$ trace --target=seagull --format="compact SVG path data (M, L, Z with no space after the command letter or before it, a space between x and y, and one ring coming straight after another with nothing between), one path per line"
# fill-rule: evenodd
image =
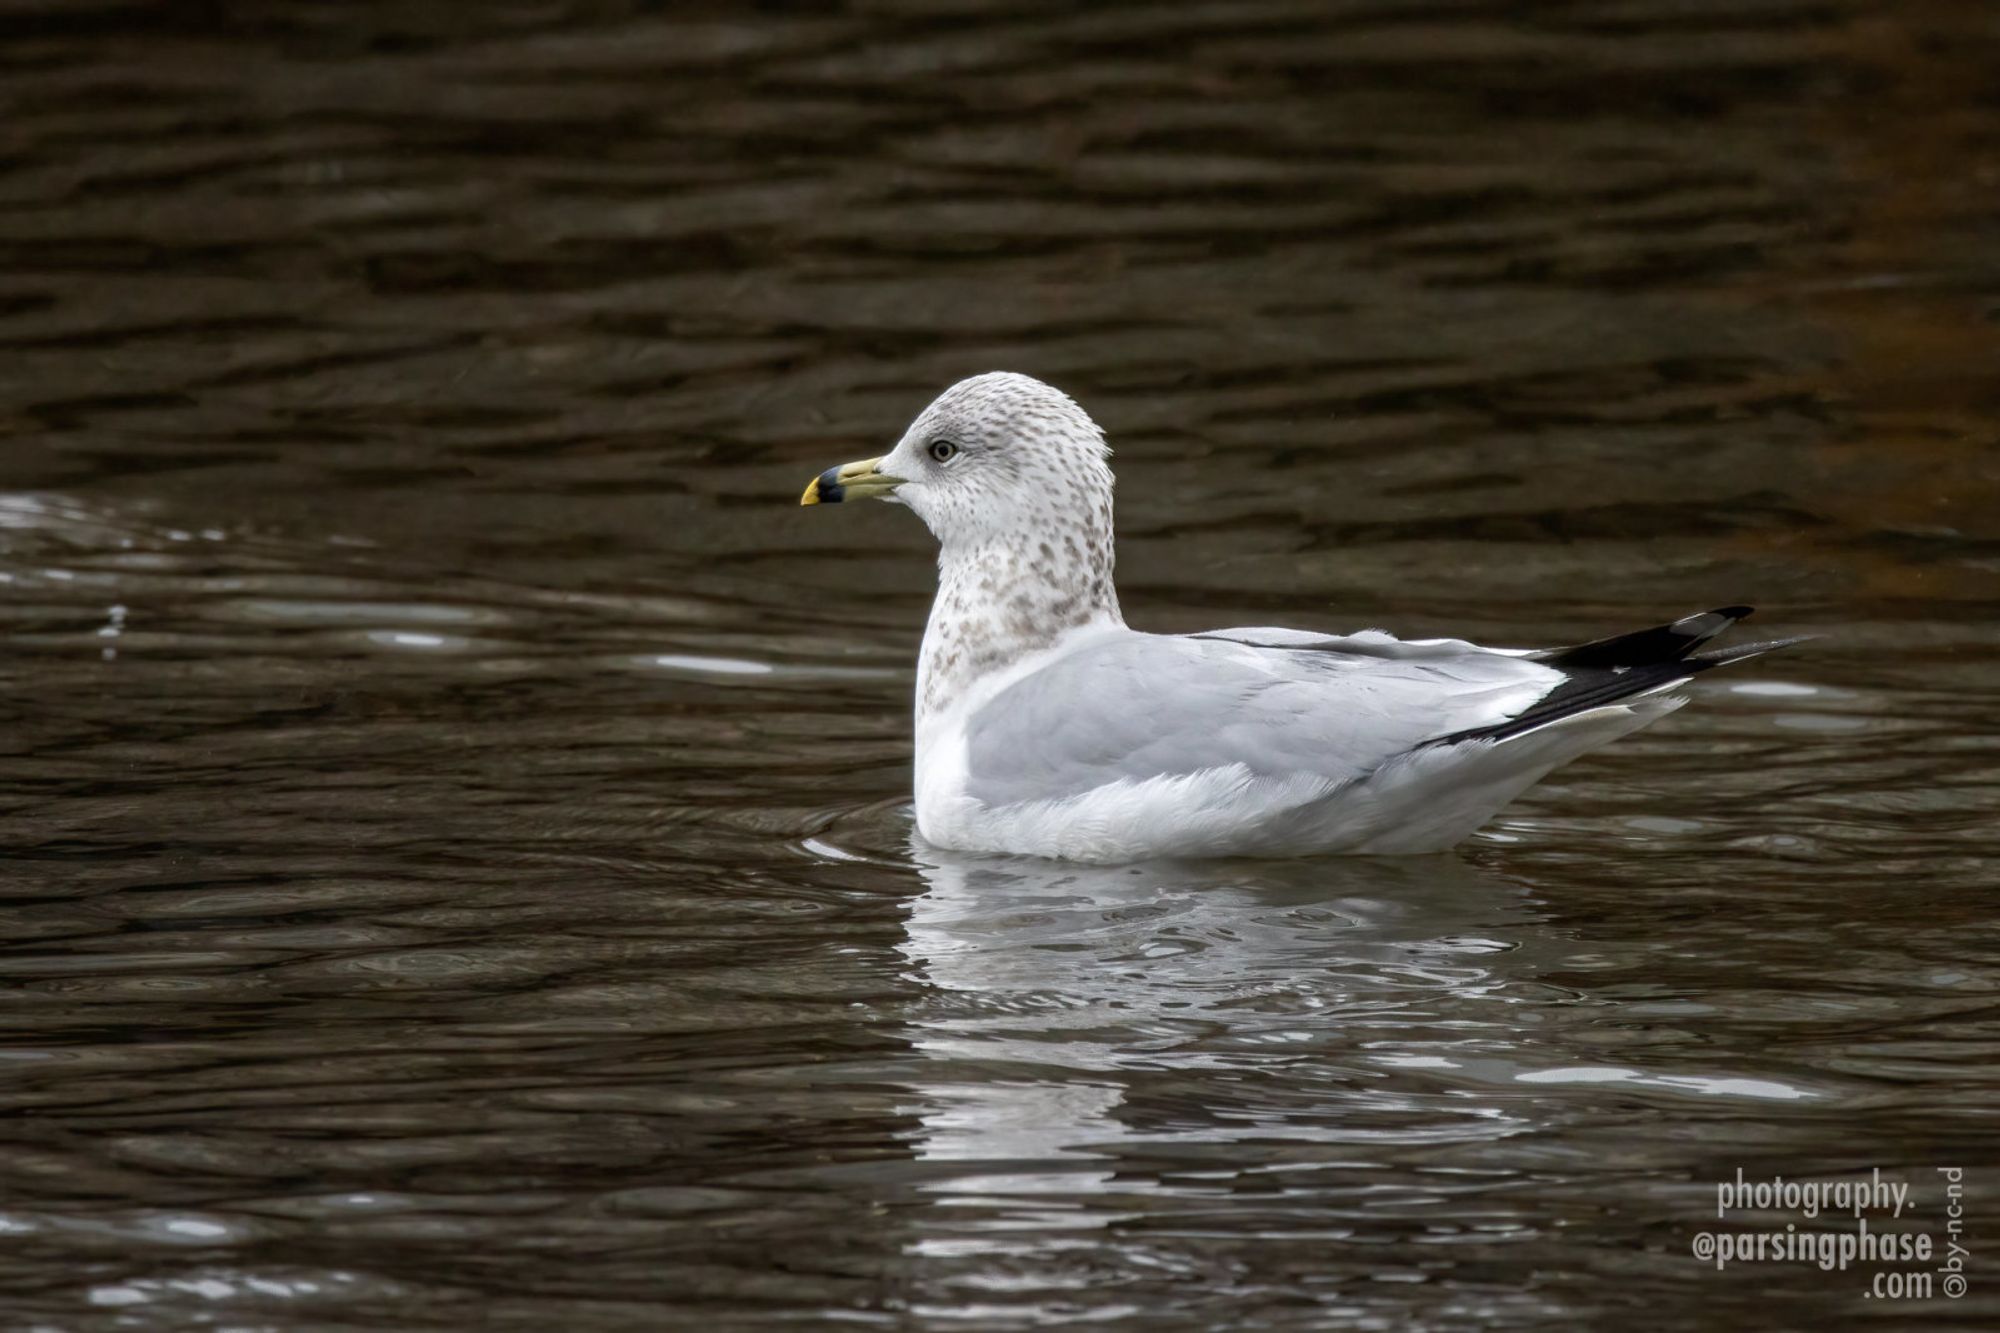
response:
M1111 864L1172 857L1431 853L1454 847L1552 769L1661 718L1687 701L1679 691L1695 674L1800 641L1788 639L1696 652L1752 610L1730 605L1644 630L1557 650L1492 649L1458 639L1401 640L1377 628L1343 635L1261 626L1173 636L1128 628L1114 588L1113 478L1104 433L1070 396L1027 375L1001 372L969 377L941 393L887 455L826 469L804 489L804 506L879 499L911 508L939 541L939 584L921 646L915 694L914 808L918 835L940 849Z

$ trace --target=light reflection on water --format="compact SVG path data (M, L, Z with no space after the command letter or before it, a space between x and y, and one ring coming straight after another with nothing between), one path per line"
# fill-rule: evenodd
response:
M1114 1327L1763 1327L1854 1318L1864 1277L1783 1264L1717 1274L1687 1253L1733 1171L1794 1177L1990 1166L2000 484L1993 462L1990 26L1978 6L1330 6L1250 6L722 15L496 4L473 11L263 5L256 16L35 9L3 35L9 140L0 171L0 847L0 1099L0 1302L10 1327L652 1328L664 1323ZM1769 631L1828 637L1704 687L1694 707L1549 781L1454 857L1096 867L947 857L910 841L909 674L931 580L929 545L905 513L798 511L803 478L889 440L941 384L999 366L1048 376L1095 410L1118 448L1123 602L1148 629L1267 622L1558 643L1747 598ZM1915 1316L1992 1317L1974 1295Z

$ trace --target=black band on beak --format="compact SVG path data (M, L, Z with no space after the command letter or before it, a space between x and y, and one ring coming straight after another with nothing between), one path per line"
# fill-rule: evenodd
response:
M840 466L828 468L816 478L816 493L818 502L824 504L841 503L845 497L845 488L839 479Z

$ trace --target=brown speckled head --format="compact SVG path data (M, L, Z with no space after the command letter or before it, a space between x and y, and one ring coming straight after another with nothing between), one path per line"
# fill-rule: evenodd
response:
M1112 480L1103 433L1068 395L1031 377L1002 372L968 378L947 389L920 415L879 467L904 481L893 497L919 514L940 542L940 585L926 637L919 679L919 713L945 706L968 682L1051 643L1069 628L1098 621L1121 624L1114 584Z

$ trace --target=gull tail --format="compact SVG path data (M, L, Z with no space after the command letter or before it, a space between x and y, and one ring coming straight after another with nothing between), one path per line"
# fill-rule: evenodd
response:
M1575 715L1670 689L1701 672L1803 642L1815 636L1801 636L1747 644L1700 653L1694 651L1753 612L1750 606L1731 606L1686 617L1671 624L1532 655L1534 660L1563 672L1565 679L1529 708L1507 721L1434 739L1428 745L1451 745L1474 740L1503 741Z

